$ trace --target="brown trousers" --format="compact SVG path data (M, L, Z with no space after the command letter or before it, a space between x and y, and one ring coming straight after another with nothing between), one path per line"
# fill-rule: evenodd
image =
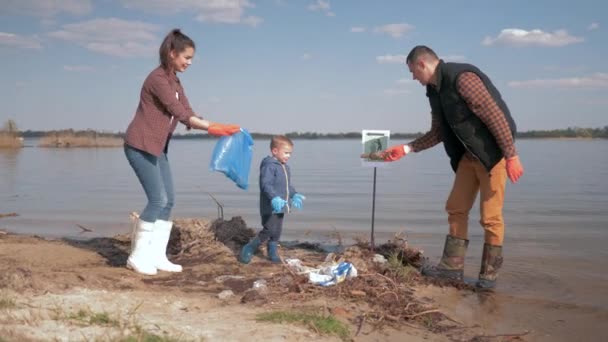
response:
M485 231L485 242L495 246L502 246L504 237L504 223L502 211L507 177L506 173L505 160L501 160L489 173L477 159L464 155L459 163L452 189L446 204L446 209L448 216L450 235L463 239L468 239L468 223L469 213L476 199L478 191L480 195L480 223Z

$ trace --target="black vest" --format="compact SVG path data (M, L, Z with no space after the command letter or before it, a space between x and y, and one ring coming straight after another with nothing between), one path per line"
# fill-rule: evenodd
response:
M477 157L489 172L503 157L503 153L497 144L495 138L485 124L468 107L466 103L460 96L458 92L456 82L459 75L464 72L472 72L479 76L492 97L504 114L513 135L516 131L516 125L505 102L488 77L476 67L470 64L452 63L445 63L441 60L437 67L438 79L440 83L439 92L432 85L427 85L427 96L429 100L433 115L439 119L444 147L450 159L452 169L456 172L460 159L467 150Z

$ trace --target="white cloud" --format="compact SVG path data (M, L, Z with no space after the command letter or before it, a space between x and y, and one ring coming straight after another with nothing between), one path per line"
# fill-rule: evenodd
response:
M83 22L72 24L63 25L62 30L54 31L47 34L51 37L74 43L95 52L120 57L132 57L141 56L150 57L154 55L160 43L156 33L159 29L158 26L138 21L130 21L114 18L99 18Z
M1 45L12 47L26 49L41 49L42 47L41 43L37 36L23 36L11 33L4 32L0 32L0 47Z
M66 71L73 72L90 72L95 70L93 67L85 65L66 65L62 68Z
M314 3L309 5L308 8L311 11L320 11L324 12L326 16L333 17L335 16L335 13L331 11L331 6L329 2L330 1L318 0Z
M259 17L255 16L248 16L244 18L240 21L244 24L252 27L256 27L263 22L263 19Z
M508 83L509 86L515 88L549 88L553 87L566 88L608 88L608 73L598 73L588 76L567 78L545 79L538 79L519 81L512 81Z
M125 8L156 12L163 14L168 13L191 12L196 13L196 19L203 22L231 24L243 24L255 27L264 21L261 17L249 16L245 15L246 9L256 7L248 0L120 0Z
M90 13L93 8L91 0L7 0L2 0L0 3L0 7L2 8L2 12L13 14L28 15L42 17L51 17L61 13L66 13L74 15L82 15Z
M301 57L302 60L308 60L312 58L312 55L308 53L304 53Z
M366 32L366 28L364 27L351 27L350 31L354 33Z
M400 38L405 34L413 30L415 26L405 23L399 23L397 24L389 24L381 26L374 28L374 32L385 34L387 34L394 38Z
M381 56L376 56L376 61L380 64L405 64L407 56L408 55L385 55Z
M599 29L600 26L599 23L595 22L591 23L587 28L587 30L591 31Z
M551 47L558 47L583 42L584 38L570 35L566 30L557 30L551 33L536 29L529 31L521 29L503 29L496 38L486 36L482 42L482 45L488 46L495 45L502 45L520 47L532 46Z
M322 11L329 10L330 10L330 5L328 1L318 0L315 2L317 3L310 4L308 7L309 10L313 11L324 10Z

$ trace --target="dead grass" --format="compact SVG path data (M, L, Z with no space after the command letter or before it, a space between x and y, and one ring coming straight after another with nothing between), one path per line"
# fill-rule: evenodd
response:
M12 309L17 307L16 303L14 299L9 297L3 297L1 298L0 299L0 310L7 309Z
M76 132L68 131L66 132L52 132L41 138L39 144L40 147L56 147L60 148L81 147L118 147L123 145L123 139L109 134L103 134L95 132Z
M81 309L75 313L68 315L67 319L71 321L75 322L81 325L92 325L107 326L118 327L122 324L118 320L112 317L106 312L93 312L89 310Z
M416 280L418 275L418 271L404 260L403 253L394 252L389 255L387 261L388 271L393 274L396 278L402 282L407 284L411 283Z
M0 291L0 310L10 310L16 308L17 308L17 304L15 298L9 293L5 291Z
M22 143L22 139L19 138L16 134L4 132L0 132L0 148L21 148L23 144Z
M324 316L319 314L299 312L276 311L257 315L256 320L262 322L285 323L294 323L303 325L318 333L326 335L334 335L339 337L343 340L349 340L350 334L348 327L343 323L332 316Z

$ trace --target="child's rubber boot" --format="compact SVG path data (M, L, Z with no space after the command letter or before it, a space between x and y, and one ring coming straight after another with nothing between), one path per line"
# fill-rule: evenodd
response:
M282 263L281 259L278 254L278 242L276 241L269 241L267 245L268 252L268 256L269 260L273 263Z
M253 239L243 247L240 253L239 260L241 263L248 264L251 260L254 254L257 250L261 242L258 237L256 237Z

